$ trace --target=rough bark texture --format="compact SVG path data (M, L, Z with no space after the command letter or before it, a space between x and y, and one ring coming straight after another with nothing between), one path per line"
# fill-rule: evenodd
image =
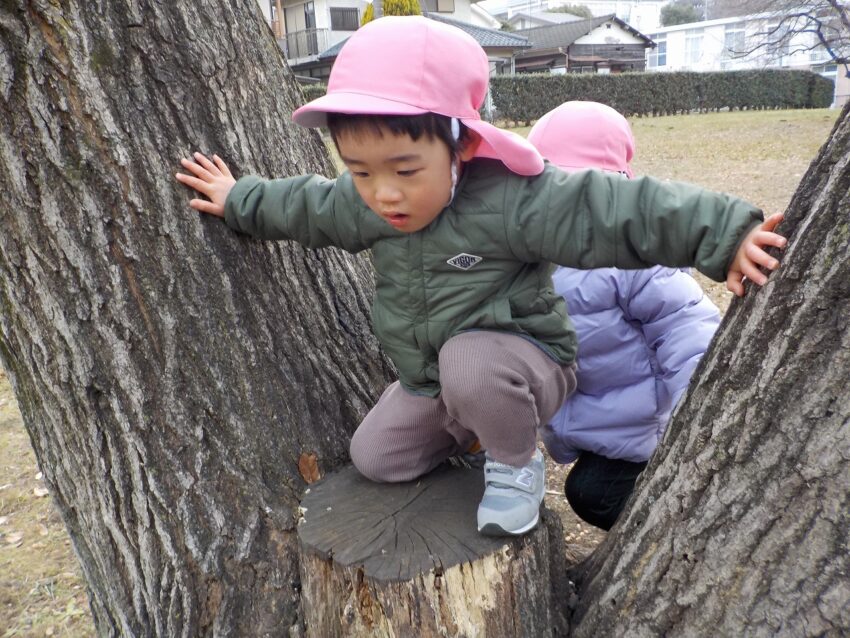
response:
M485 489L482 470L442 467L416 481L391 485L370 483L350 467L325 478L302 499L303 518L298 530L301 547L302 601L306 634L312 638L361 637L478 637L498 638L566 636L565 603L569 595L560 519L544 509L542 524L521 539L489 538L476 533L476 510Z
M574 616L575 636L666 635L829 636L850 635L850 322L850 121L846 107L831 137L803 179L780 229L790 237L781 268L764 290L750 289L746 298L732 305L683 405L676 411L668 432L624 516L599 550L575 571L580 597Z
M321 469L334 466L347 456L348 437L387 380L388 372L367 320L371 284L367 263L336 252L307 252L296 246L264 244L238 236L213 217L202 218L187 207L189 193L172 178L181 157L194 150L219 153L237 171L272 176L333 171L319 136L290 125L289 116L301 97L254 0L185 2L4 0L0 8L0 361L10 374L41 469L67 525L88 584L95 623L101 636L282 635L297 621L299 579L295 547L296 505L304 484L297 471L301 453L314 453Z

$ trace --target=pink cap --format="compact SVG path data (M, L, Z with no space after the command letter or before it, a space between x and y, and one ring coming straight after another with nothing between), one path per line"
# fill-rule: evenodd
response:
M630 163L635 151L635 142L629 123L619 112L608 106L595 102L569 101L546 113L534 126L528 135L528 139L546 159L566 171L597 169L624 173L630 178L634 176Z
M498 159L512 171L522 175L536 175L543 171L543 161L536 149L525 139L481 120L479 111L488 90L489 64L485 52L473 38L458 28L418 16L395 17L390 15L368 23L353 34L341 49L330 74L326 95L310 102L293 112L293 121L307 127L325 126L327 113L378 115L416 115L430 112L458 119L483 138L475 156Z

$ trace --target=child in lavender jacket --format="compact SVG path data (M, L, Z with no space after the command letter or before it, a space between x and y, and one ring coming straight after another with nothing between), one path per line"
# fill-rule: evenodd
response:
M607 530L613 525L664 432L673 407L687 388L691 375L712 338L720 319L718 310L687 271L662 267L639 270L598 269L586 270L558 267L553 276L554 290L565 298L579 339L577 390L542 430L542 437L552 458L561 463L575 463L566 480L565 493L572 508L584 521ZM634 153L634 139L627 120L612 108L595 102L567 102L542 117L529 134L529 139L551 163L570 173L589 168L622 173L625 179L634 176L629 163Z

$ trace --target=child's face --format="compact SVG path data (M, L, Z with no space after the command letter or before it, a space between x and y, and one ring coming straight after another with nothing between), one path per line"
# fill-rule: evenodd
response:
M395 135L388 131L356 130L341 132L336 140L341 158L352 175L354 183L361 197L373 211L394 227L403 232L413 233L426 227L436 218L447 204L451 193L451 153L444 142L423 136L414 141L408 134Z

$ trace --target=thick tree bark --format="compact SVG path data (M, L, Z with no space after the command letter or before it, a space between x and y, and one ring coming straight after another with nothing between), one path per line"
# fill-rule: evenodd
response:
M850 322L850 120L846 107L830 138L800 184L781 229L790 237L781 269L763 290L750 289L746 298L732 306L664 440L623 517L600 549L575 571L580 597L574 616L574 635L832 636L850 635Z
M290 113L302 97L254 0L185 2L5 0L0 6L0 361L9 372L45 479L68 527L90 589L91 605L99 634L128 636L281 635L297 624L298 578L294 530L303 482L298 473L299 456L313 452L324 470L346 458L349 436L390 375L366 319L371 287L368 263L336 252L307 252L296 246L264 244L239 237L215 219L188 210L189 193L172 179L180 158L195 149L221 154L236 170L273 176L333 171L320 137L289 124Z

